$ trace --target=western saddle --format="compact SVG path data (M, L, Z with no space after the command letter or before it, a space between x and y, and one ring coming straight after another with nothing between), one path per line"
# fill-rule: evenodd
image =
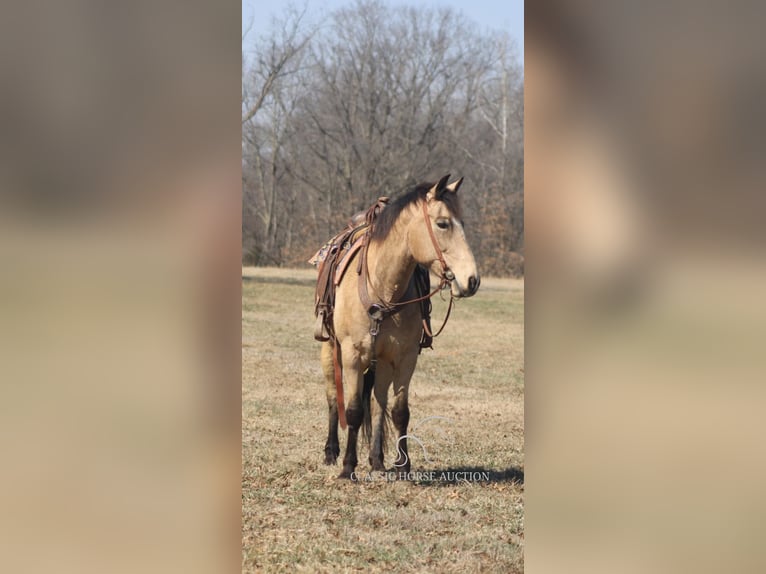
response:
M318 267L318 276L315 297L315 321L314 338L319 341L327 341L335 338L333 319L336 289L343 277L349 264L362 249L366 246L375 222L379 214L387 205L389 197L381 197L368 209L354 215L349 221L346 228L326 242L308 262ZM430 290L430 278L428 270L418 264L412 279L416 291L421 312L423 328L421 335L420 348L432 348L433 337L430 326L431 302L427 296ZM361 264L364 257L358 257L357 274L366 272Z

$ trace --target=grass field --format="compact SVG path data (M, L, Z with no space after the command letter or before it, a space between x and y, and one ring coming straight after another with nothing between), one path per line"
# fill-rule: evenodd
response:
M475 298L459 301L444 332L434 343L434 350L423 350L410 388L411 432L421 440L426 453L412 439L409 446L413 473L422 473L419 480L394 482L379 478L356 482L335 479L341 467L322 464L327 425L327 409L319 360L320 343L313 341L313 312L314 270L244 269L243 274L242 373L242 532L243 572L281 571L340 572L389 570L399 572L522 572L523 566L524 516L523 391L523 280L482 278L482 286ZM368 446L361 440L358 473L368 473ZM438 328L447 305L435 297L433 323ZM386 450L386 466L393 464L393 444ZM345 438L341 432L341 458L345 448ZM422 422L426 417L443 417Z

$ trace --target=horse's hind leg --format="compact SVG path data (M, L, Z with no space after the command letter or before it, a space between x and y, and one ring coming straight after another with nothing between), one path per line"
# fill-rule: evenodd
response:
M322 344L321 355L321 364L325 379L327 400L329 412L329 422L328 435L325 447L325 464L334 466L340 453L340 449L338 435L338 423L339 417L338 412L336 391L334 377L334 371L332 355L333 349L331 344L328 342Z

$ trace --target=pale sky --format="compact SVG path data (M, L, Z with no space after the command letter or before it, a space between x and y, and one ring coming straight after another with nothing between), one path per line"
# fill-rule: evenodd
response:
M434 0L423 2L396 0L387 0L387 3L394 5L447 6L451 7L473 21L482 29L507 30L516 43L521 64L523 65L524 45L524 0ZM251 24L252 28L245 43L250 44L253 37L257 36L267 29L272 16L281 14L287 2L283 0L242 0L242 22L243 32ZM295 0L294 4L298 6L308 5L308 15L312 20L317 19L339 7L350 5L354 0Z

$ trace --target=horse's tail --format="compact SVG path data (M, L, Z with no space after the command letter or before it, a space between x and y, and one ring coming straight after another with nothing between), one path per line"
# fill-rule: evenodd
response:
M366 440L369 442L372 436L371 403L372 393L375 382L375 369L370 366L364 374L363 389L362 396L363 416L362 433Z

